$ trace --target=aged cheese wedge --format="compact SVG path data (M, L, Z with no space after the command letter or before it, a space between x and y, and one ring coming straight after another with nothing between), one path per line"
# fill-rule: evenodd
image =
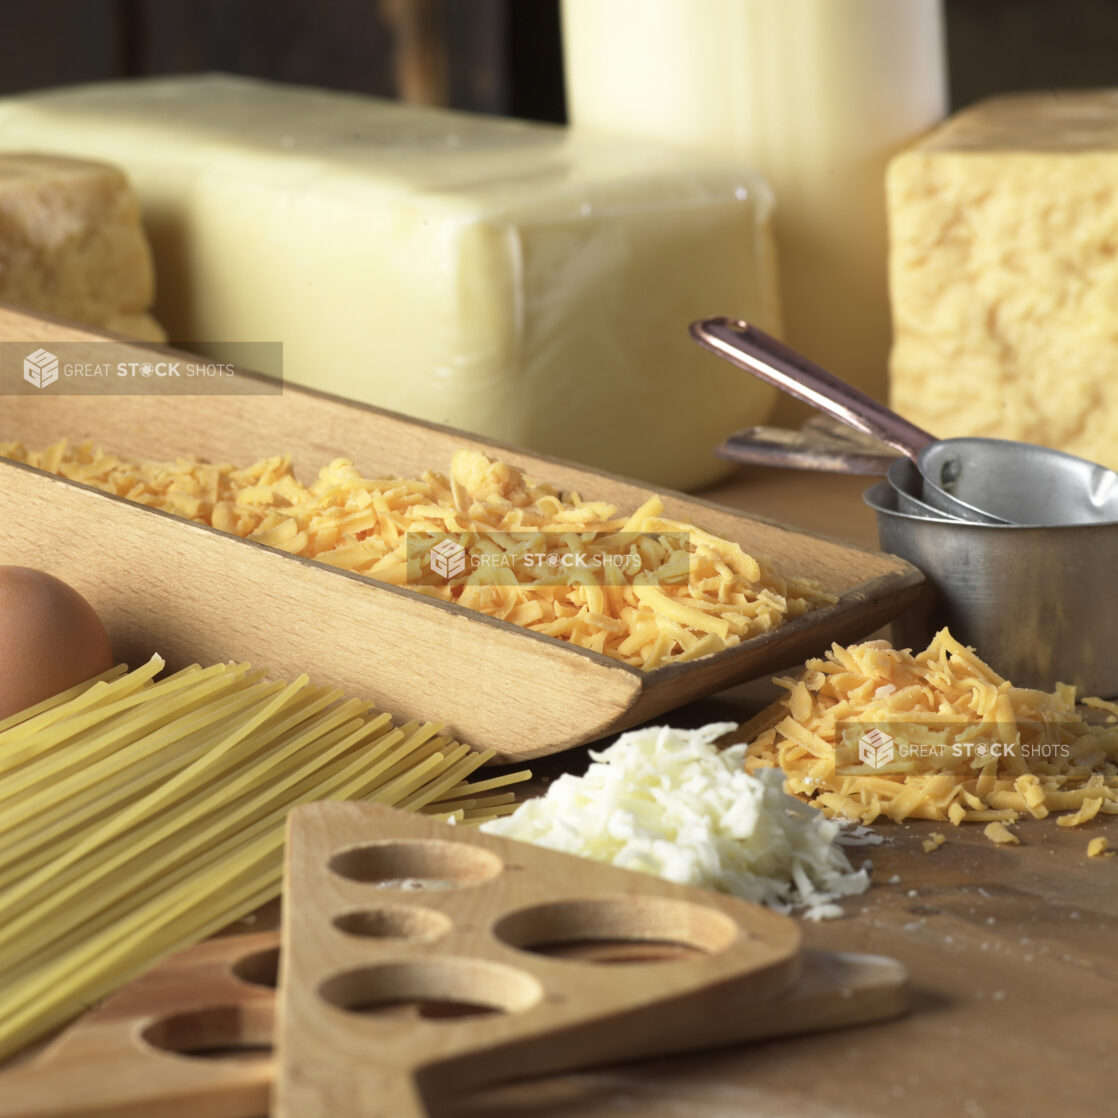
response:
M165 334L147 312L155 295L151 252L141 225L139 203L123 172L104 163L48 155L0 152L0 300L150 341L163 341Z
M973 434L1039 442L1118 468L1118 383L1112 373L1118 362L1118 90L1052 92L994 98L965 111L892 162L888 175L891 289L895 339L891 365L891 399L896 410L942 437Z
M697 349L687 335L689 321L720 309L777 326L769 231L770 195L762 180L740 166L651 144L585 136L559 128L408 107L361 97L220 76L202 76L86 86L21 96L0 102L0 150L28 145L110 159L126 168L141 194L161 279L158 312L177 343L203 343L217 357L229 341L282 341L287 379L506 441L682 488L713 480L723 469L710 450L729 431L765 418L772 391Z

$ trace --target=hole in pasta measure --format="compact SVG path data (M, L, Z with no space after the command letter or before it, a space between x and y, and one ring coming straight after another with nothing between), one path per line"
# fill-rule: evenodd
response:
M717 953L732 944L740 934L737 924L721 912L700 905L648 896L628 896L549 903L518 910L499 919L493 933L509 946L531 953L578 962L604 964L636 964L678 962Z
M434 840L370 842L336 852L328 861L330 872L348 880L388 890L442 890L476 885L491 879L502 872L502 860L487 850L467 844Z
M231 969L235 977L248 984L273 989L277 988L280 962L280 948L276 946L243 956L234 963Z
M365 910L356 910L342 913L334 917L332 922L335 928L348 935L361 938L430 941L448 932L453 925L449 918L436 911L415 907L394 906Z
M420 959L379 964L341 972L325 980L319 988L319 996L329 1004L348 1013L391 1021L403 1019L445 1022L493 1014L521 1012L541 1001L543 989L532 975L514 968L475 959L430 956Z
M271 1059L274 1019L273 1008L269 1000L263 999L257 1002L211 1006L197 1010L165 1016L147 1025L141 1032L141 1039L152 1048L184 1057L215 1060L254 1061Z

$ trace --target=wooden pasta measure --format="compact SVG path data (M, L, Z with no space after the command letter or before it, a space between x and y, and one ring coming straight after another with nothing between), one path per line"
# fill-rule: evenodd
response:
M279 934L269 933L218 937L173 955L78 1020L35 1057L0 1074L0 1117L5 1118L198 1118L261 1118L267 1114L272 1072L271 1050Z
M891 961L833 963L816 957L805 969L797 922L746 902L483 833L364 804L318 803L299 808L289 816L276 1087L272 1109L276 1118L419 1118L437 1101L501 1080L776 1035L819 1020L825 1027L899 1013L904 1005L905 971ZM855 996L860 984L873 991L868 999Z
M274 932L216 938L174 955L82 1018L33 1059L0 1073L0 1118L261 1118L269 1113L310 1118L333 1106L333 1117L423 1114L447 1094L511 1078L837 1028L897 1016L906 1008L907 976L901 963L876 956L799 951L796 922L739 901L383 808L357 804L315 804L294 813L290 846L287 943L279 1062L271 1057L281 936ZM536 998L520 1009L515 997ZM391 1054L377 1046L390 1037Z

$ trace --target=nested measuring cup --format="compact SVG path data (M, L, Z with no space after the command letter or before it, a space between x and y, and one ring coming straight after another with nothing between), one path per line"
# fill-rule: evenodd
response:
M1118 522L1118 474L1108 468L1052 449L1009 440L969 437L940 440L755 327L739 320L722 317L693 322L690 333L703 347L856 429L902 451L919 470L919 484L905 467L896 467L894 484L900 495L922 503L948 518L983 524L1058 526Z

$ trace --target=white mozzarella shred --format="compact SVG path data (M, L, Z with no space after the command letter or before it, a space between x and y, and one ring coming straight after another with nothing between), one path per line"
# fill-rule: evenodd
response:
M714 723L693 731L655 726L625 733L603 752L590 754L593 762L583 776L561 775L542 796L522 803L512 815L483 823L481 830L661 877L677 883L717 889L786 913L802 907L804 917L817 921L843 915L835 900L866 891L870 884L868 869L854 870L840 843L844 825L783 791L784 775L779 769L759 769L754 776L744 771L745 744L719 750L713 742L737 727L732 723Z

